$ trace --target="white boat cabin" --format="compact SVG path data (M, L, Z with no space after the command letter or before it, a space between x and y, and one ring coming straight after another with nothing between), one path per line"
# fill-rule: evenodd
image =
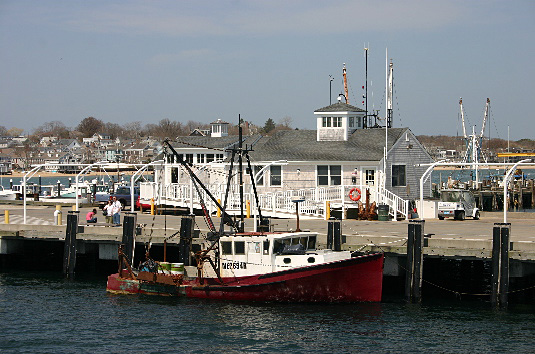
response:
M317 234L308 232L293 232L261 235L248 235L222 236L220 240L220 263L221 277L226 278L241 277L287 270L291 268L303 267L346 259L351 257L350 251L342 251L336 252L329 249L321 250L316 250ZM205 277L216 277L211 267L204 267Z

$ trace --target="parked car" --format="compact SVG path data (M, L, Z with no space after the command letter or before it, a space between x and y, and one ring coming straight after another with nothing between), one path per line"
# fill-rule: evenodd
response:
M117 199L123 206L123 208L131 205L131 192L129 186L119 186L113 194L107 193L97 193L94 201L98 204L101 209L109 202L107 201L113 198L113 197L117 197ZM140 191L139 187L134 187L134 200L138 200Z
M480 212L476 205L474 195L469 190L453 189L446 189L441 191L440 200L438 204L438 218L442 220L447 217L452 217L458 220L463 220L467 217L471 217L476 220L480 219Z

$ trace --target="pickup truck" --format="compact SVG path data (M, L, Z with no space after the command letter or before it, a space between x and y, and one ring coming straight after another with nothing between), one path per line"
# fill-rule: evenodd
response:
M441 190L441 198L438 204L438 217L441 221L448 217L452 217L457 220L465 220L465 217L471 217L477 221L480 217L480 212L476 205L475 199L472 193L468 190L452 189Z
M95 201L101 209L105 206L110 198L117 197L117 200L120 201L124 208L126 206L130 206L131 202L131 194L129 186L119 186L113 194L102 192L98 192L95 197ZM139 187L134 187L134 198L135 202L138 199L140 191L139 192Z

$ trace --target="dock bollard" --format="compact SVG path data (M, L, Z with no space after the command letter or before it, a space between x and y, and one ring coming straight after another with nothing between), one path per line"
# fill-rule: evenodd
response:
M221 209L218 207L216 216L219 218L220 216L221 218ZM221 199L217 199L218 204L220 205L221 203Z
M251 216L251 207L250 202L251 201L247 200L246 205L246 218L250 218Z
M9 210L5 210L5 215L4 213L5 217L5 224L9 224Z
M151 198L151 215L155 215L154 212L155 207L154 202L154 198Z
M330 201L326 201L325 204L325 220L329 220L330 218Z

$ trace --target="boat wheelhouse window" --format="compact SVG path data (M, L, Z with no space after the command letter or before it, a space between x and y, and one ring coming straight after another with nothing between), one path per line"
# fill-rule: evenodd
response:
M406 175L405 171L406 167L405 165L392 165L392 187L402 186L406 186Z
M270 167L270 185L275 186L280 186L282 183L282 171L281 166L277 166L273 165L271 166Z
M216 154L215 159L216 157L216 161L220 161L224 159L224 155L222 154Z
M260 242L248 242L248 253L260 253Z
M308 238L308 242L307 249L310 250L314 250L317 248L315 247L316 241L316 236L309 236Z
M263 243L263 254L265 255L269 255L269 248L270 242L269 240L265 240Z
M205 163L205 154L197 154L197 163Z
M214 154L206 154L206 162L209 163L214 161Z
M232 253L232 242L228 241L222 241L221 244L221 250L223 255L231 255Z
M245 254L245 242L243 241L235 241L234 244L234 254L237 255L241 255Z

